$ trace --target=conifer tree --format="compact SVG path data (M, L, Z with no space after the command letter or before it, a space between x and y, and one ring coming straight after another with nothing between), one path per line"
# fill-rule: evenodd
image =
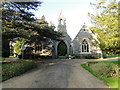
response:
M37 18L35 18L35 15L30 11L35 10L37 10L38 7L41 6L41 2L40 1L32 2L15 2L12 1L8 2L4 2L0 3L2 6L1 8L0 6L0 10L2 13L2 39L4 39L9 43L9 41L14 39L15 38L23 38L27 41L26 42L32 41L36 42L34 41L41 41L47 38L53 39L56 40L61 36L61 34L55 31L54 30L53 26L49 26L47 22L45 21L44 23L44 18L42 23L36 22ZM4 53L5 48L4 46L2 48L3 51L2 52L4 56L6 53L6 52ZM4 40L2 40L3 42L2 41L3 45L4 45ZM8 47L9 44L6 44L7 45L6 47ZM9 48L7 48L5 49L9 50ZM9 55L8 53L7 56Z

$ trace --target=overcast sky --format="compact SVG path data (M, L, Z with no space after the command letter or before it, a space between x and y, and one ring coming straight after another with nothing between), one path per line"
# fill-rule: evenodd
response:
M92 25L90 21L90 18L88 16L88 12L93 13L95 13L95 9L94 11L93 6L90 5L90 2L94 3L96 1L94 0L41 0L44 2L40 5L42 6L35 12L35 14L37 18L41 18L44 15L46 19L48 22L52 21L57 28L58 22L58 18L61 11L63 11L64 16L66 19L67 31L71 38L74 39L74 38L77 34L81 28L84 23L86 23L86 24L89 28Z

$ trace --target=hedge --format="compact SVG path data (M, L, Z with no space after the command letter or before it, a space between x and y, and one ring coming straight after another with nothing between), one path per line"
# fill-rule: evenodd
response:
M20 75L26 72L31 69L35 68L37 66L34 62L30 61L13 61L15 62L7 63L2 65L2 81L3 81L12 77Z

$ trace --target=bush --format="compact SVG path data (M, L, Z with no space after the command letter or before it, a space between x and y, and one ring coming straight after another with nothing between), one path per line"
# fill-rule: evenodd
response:
M91 55L85 55L87 56L81 55L82 56L78 55L74 55L73 58L74 59L97 59L99 58Z
M9 78L20 75L31 69L36 67L37 66L34 62L30 61L14 61L16 62L7 63L2 65L2 76L5 77L9 77Z
M21 58L26 59L51 59L53 57L51 56L41 56L38 54L27 54L26 56L25 54L23 58L22 55L19 55L19 59L23 59Z
M97 59L99 58L91 55L88 56L84 56L85 59Z
M93 63L95 64L89 63L89 67L96 73L104 77L118 77L119 76L118 73L118 65L116 64L110 63L106 63L101 62L97 63Z
M82 57L80 56L75 55L74 54L73 59L80 59Z
M22 57L22 54L18 56L19 59L23 59L21 58L26 59L36 59L40 57L40 55L36 54L27 54Z

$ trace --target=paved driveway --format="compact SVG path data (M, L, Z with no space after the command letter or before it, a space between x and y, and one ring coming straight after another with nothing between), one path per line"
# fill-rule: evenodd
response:
M87 61L82 59L80 60L56 60L47 62L41 65L40 63L39 66L37 69L33 69L33 70L26 73L22 75L11 79L4 82L3 83L3 88L108 88L108 86L100 80L95 77L92 75L87 71L80 66L80 64Z

